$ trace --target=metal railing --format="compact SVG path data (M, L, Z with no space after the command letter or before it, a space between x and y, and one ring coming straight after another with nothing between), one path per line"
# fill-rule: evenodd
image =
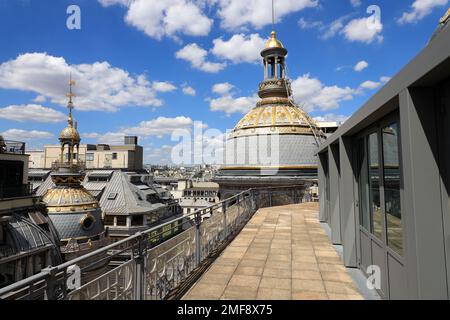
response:
M66 169L70 171L76 172L83 171L86 169L86 165L85 162L81 161L74 160L74 162L72 163L65 162L61 163L60 160L59 160L52 162L52 171L56 171L59 169Z
M45 299L84 300L166 300L173 292L186 285L195 273L201 273L205 263L223 249L240 231L259 208L303 202L303 188L294 186L280 188L252 189L243 192L213 206L199 210L188 216L176 219L154 228L139 233L95 251L57 266L44 269L41 273L15 283L0 290L0 299ZM101 263L103 259L114 259L127 257L122 263L93 278L88 273L93 265ZM166 241L155 246L151 238L167 235Z
M33 191L32 184L28 183L28 184L16 186L10 186L0 185L0 199L10 199L15 198L28 197L33 195Z
M22 155L25 154L25 144L24 142L8 140L4 140L0 139L0 153L20 154Z

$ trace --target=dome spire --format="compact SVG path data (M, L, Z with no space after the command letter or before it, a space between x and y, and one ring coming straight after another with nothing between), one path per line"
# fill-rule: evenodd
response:
M275 13L274 4L274 0L272 0L272 33L275 32Z
M81 139L76 127L74 124L72 112L74 108L73 101L74 94L72 89L76 82L72 79L72 75L70 75L69 88L69 92L65 95L70 99L67 106L69 110L68 117L68 126L60 132L59 140L61 145L60 164L58 165L63 165L65 156L65 146L68 145L67 161L66 165L72 168L75 158L79 163L78 159L79 155L79 147ZM76 153L74 152L76 148Z
M66 95L69 99L68 105L67 106L69 110L68 120L69 126L73 127L73 122L72 111L74 107L72 99L75 95L72 90L72 88L76 83L72 78L72 74L70 74L69 87L69 93L66 94Z

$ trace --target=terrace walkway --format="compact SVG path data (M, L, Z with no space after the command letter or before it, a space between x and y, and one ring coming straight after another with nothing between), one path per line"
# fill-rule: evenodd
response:
M279 207L265 208L258 211L241 232L182 299L203 300L230 299L235 300L252 300L256 299L273 300L336 299L340 300L351 299L363 299L352 279L347 272L324 230L318 220L318 203L306 203Z

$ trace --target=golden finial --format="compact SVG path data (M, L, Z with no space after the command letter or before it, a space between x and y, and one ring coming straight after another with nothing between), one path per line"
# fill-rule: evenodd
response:
M72 87L76 84L75 80L73 80L71 75L70 74L69 87L69 93L66 94L66 95L69 99L69 104L72 104L72 98L76 96L75 95L72 90Z
M269 48L284 48L283 44L276 38L277 33L274 31L272 31L270 37L270 38L266 44L266 49Z
M72 98L76 96L75 95L72 90L72 87L76 84L75 80L72 79L72 75L70 73L69 88L69 93L66 94L66 95L69 99L68 106L67 106L69 110L68 121L69 124L72 128L73 124L72 111L74 107L73 104Z
M440 19L440 24L443 24L447 22L450 18L450 8L449 8L445 15Z

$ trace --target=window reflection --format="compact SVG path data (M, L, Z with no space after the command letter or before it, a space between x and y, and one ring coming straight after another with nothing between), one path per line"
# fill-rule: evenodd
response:
M358 147L359 169L359 182L360 204L360 225L364 227L366 230L370 230L370 221L369 196L369 189L368 176L365 139L359 139L358 142Z
M384 183L385 202L387 223L387 230L388 246L401 255L403 254L403 242L401 216L400 189L400 166L398 144L398 131L399 133L398 122L383 128L383 135Z
M369 177L369 191L371 207L370 207L372 215L372 232L377 238L382 239L382 217L379 186L380 179L379 168L379 161L378 138L377 133L373 133L368 137Z

